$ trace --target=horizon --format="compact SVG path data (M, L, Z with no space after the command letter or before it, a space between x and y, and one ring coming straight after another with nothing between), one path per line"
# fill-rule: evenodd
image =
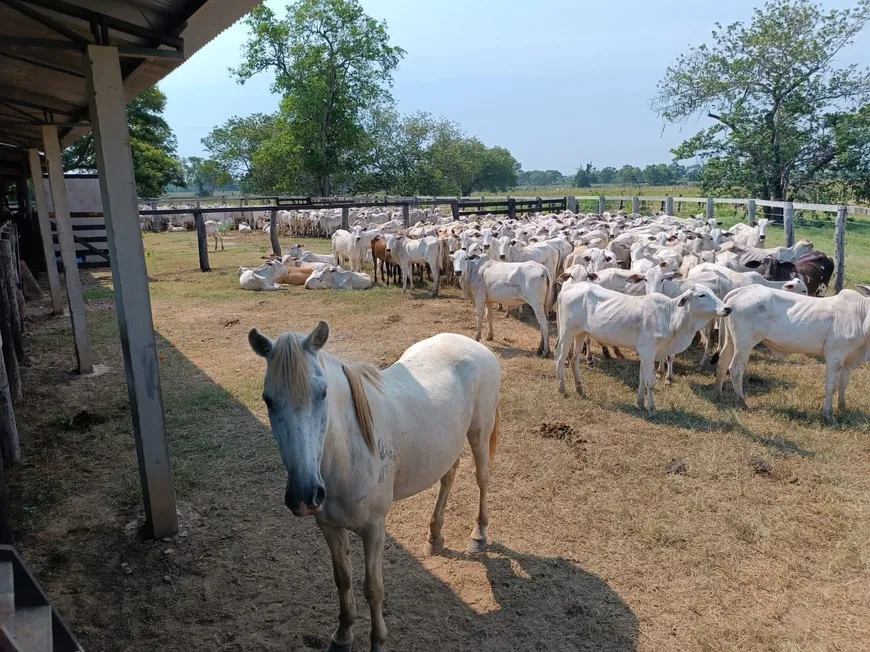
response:
M479 137L486 145L507 147L525 170L558 170L567 176L590 161L598 168L673 162L670 150L711 123L710 119L694 118L682 126L665 126L648 105L667 66L690 47L707 41L715 23L747 22L757 2L741 0L705 8L685 0L673 0L663 7L631 0L619 0L606 6L578 8L569 0L541 0L532 13L520 6L506 7L489 0L471 6L458 0L445 0L436 6L409 7L400 0L359 0L367 13L378 20L386 20L391 42L407 51L395 74L391 91L401 113L423 111L458 122L467 134ZM178 156L185 157L205 155L200 139L232 117L277 111L279 96L270 92L271 73L262 73L243 85L237 84L227 69L238 64L248 29L240 22L223 32L159 84L168 99L165 115L178 140ZM870 30L864 29L838 59L840 65L870 66ZM267 1L267 5L283 18L286 2ZM844 8L855 3L840 0L821 3L827 8ZM590 23L597 25L595 30L576 30ZM557 21L543 19L553 15L563 16ZM502 34L517 35L505 43Z

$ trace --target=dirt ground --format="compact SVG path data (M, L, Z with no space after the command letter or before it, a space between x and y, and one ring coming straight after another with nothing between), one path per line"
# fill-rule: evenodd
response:
M395 505L388 520L385 614L391 651L736 650L870 650L870 374L866 367L856 372L848 393L850 412L829 428L817 417L823 395L823 366L800 356L781 362L755 352L747 373L748 411L736 410L730 392L720 404L711 393L712 377L695 369L701 351L692 349L677 360L675 386L657 388L658 415L647 417L634 407L638 365L634 355L582 369L589 397L561 397L556 390L554 362L534 357L538 334L533 322L498 314L491 346L503 365L502 440L490 486L490 550L476 557L463 552L474 521L477 490L468 453L463 456L444 527L448 551L432 559L422 555L435 489ZM473 308L451 287L434 301L423 288L403 297L395 287L343 294L293 290L249 294L238 289L236 266L257 264L268 243L260 234L227 236L227 251L211 253L212 273L199 273L193 234L146 234L145 241L164 399L181 524L179 535L167 541L143 542L135 537L143 513L109 273L83 273L95 360L110 369L98 378L76 378L68 317L50 317L46 305L30 305L24 403L17 408L24 460L8 474L18 547L51 598L89 652L116 650L325 650L339 610L327 549L312 520L294 519L283 505L284 474L260 398L264 366L248 347L245 336L252 326L274 336L285 330L310 330L320 318L331 323L330 352L387 367L412 343L444 330L474 336ZM368 649L368 613L362 593L362 548L355 539L353 553L358 611L356 650Z

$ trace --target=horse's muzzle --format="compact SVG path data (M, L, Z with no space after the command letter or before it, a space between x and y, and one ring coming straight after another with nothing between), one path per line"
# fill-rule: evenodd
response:
M291 489L288 482L288 486L285 492L285 505L296 517L303 517L315 514L321 510L326 494L325 488L321 485L314 486L300 493L306 498L300 500L300 495Z

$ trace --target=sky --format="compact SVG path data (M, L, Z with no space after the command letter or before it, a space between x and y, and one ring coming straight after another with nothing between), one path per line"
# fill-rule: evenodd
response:
M671 149L709 123L705 118L666 128L648 105L667 66L690 47L707 41L715 22L748 21L759 0L659 0L610 0L602 3L577 0L537 0L530 2L495 0L360 0L368 15L387 21L391 42L408 51L394 77L393 95L401 112L427 111L460 123L468 135L476 135L488 145L506 146L525 169L557 169L567 173L591 161L596 167L647 164L672 161ZM159 85L169 97L166 116L177 136L180 156L203 155L201 137L233 116L276 111L279 97L270 93L271 76L266 72L239 86L227 69L239 63L247 32L240 22L209 43ZM870 27L840 56L843 64L856 62L870 67ZM847 0L827 0L825 6L835 9L854 5ZM266 2L282 17L286 0Z

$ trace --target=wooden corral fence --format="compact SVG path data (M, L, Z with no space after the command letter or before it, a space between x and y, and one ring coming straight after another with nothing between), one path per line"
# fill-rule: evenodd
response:
M843 288L845 273L845 244L847 217L851 215L870 216L870 207L792 202L739 198L651 196L616 196L516 197L479 197L431 196L393 197L385 195L368 197L238 197L239 206L206 207L199 204L193 209L200 242L200 266L203 271L209 271L208 258L203 215L244 211L268 211L270 215L273 252L280 255L280 245L275 227L278 210L309 210L342 208L342 228L348 228L349 209L372 207L401 207L405 225L409 226L410 208L450 205L454 219L482 214L505 215L513 219L519 214L538 212L568 210L577 212L580 203L597 205L598 214L603 213L608 209L608 203L633 213L652 213L658 211L671 215L682 213L684 205L697 205L699 210L709 218L715 217L715 205L726 205L745 209L748 223L755 224L758 208L773 209L782 215L782 225L785 231L786 247L795 243L795 211L809 211L835 214L835 288L838 292ZM159 202L177 201L177 199L148 200L152 209L140 211L140 215L173 215L190 213L191 209L159 209ZM251 205L258 201L269 200L269 204Z

